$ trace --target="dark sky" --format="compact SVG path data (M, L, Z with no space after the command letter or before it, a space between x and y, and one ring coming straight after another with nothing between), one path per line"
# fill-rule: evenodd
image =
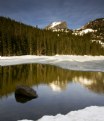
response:
M91 20L102 17L104 18L104 0L0 0L0 16L4 16L9 17L18 21L20 21L27 24L35 26L36 25L37 25L41 28L54 21L65 21L68 23L68 27L72 29L78 28L82 26Z

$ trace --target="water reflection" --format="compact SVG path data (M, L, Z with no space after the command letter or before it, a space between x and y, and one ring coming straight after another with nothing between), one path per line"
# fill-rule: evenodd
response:
M12 66L4 67L0 67L0 96L2 99L2 96L6 96L11 93L15 91L15 87L19 84L24 84L29 86L33 86L33 85L37 86L40 84L45 84L49 85L52 89L54 91L61 92L59 91L65 90L68 83L74 82L78 82L90 90L97 93L104 93L104 73L100 72L88 72L72 71L66 70L52 66L47 65L35 64L32 64L28 65L22 65Z
M19 95L15 94L15 98L17 102L21 103L25 103L32 100L33 99L35 98L31 98Z
M75 76L73 79L74 82L78 82L86 87L92 91L96 93L104 93L104 73L99 72L95 74L92 74L92 78L85 77L81 76L79 77Z
M63 90L65 90L68 82L69 81L65 80L63 82L63 79L62 81L58 75L55 81L54 79L50 84L49 82L49 85L52 89L53 91L60 92Z

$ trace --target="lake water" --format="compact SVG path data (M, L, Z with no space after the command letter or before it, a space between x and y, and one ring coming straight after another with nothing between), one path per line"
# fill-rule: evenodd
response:
M44 115L55 115L59 113L64 114L68 113L68 112L84 108L88 106L104 106L104 72L89 72L83 71L85 72L79 71L73 71L64 69L50 65L34 64L22 64L20 65L8 66L0 67L0 121L16 121L20 119L27 119L36 120L40 118ZM37 91L38 97L38 98L30 100L28 100L18 97L15 96L15 89L17 85L27 85L31 87Z

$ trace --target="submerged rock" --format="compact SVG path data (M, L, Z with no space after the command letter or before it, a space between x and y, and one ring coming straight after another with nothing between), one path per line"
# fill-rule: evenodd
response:
M23 86L19 85L21 86L17 86L15 91L15 95L19 95L29 98L36 98L37 96L37 95L36 91L31 88L27 86Z

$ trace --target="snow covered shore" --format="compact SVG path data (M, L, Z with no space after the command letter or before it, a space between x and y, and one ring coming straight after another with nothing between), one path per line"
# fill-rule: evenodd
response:
M76 111L72 111L65 115L58 114L55 116L44 116L40 119L36 121L104 121L104 107L92 106L90 107L88 107L84 109ZM17 120L20 121L31 121L33 120L29 120L23 119L25 120Z
M43 64L47 64L57 66L65 69L74 70L89 71L99 71L104 72L104 56L83 56L67 55L63 55L47 56L40 56L30 55L26 55L24 56L19 56L5 57L1 57L0 62L0 66L7 66L11 65L24 64L35 63L40 64L38 63Z

